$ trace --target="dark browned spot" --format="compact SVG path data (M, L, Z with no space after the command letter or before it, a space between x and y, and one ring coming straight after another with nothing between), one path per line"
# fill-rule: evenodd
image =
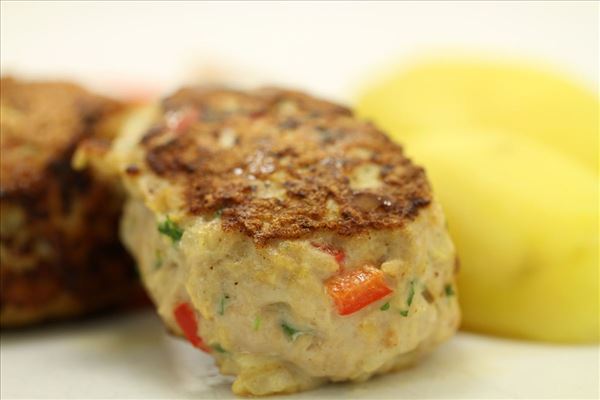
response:
M130 165L126 167L125 172L128 176L136 176L140 174L140 170L138 166L134 165Z
M433 295L431 293L428 288L426 288L422 291L422 295L425 300L430 304L433 303L434 299Z

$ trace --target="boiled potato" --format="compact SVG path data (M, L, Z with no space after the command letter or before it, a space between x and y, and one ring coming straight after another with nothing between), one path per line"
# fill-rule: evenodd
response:
M459 297L464 316L464 327L473 330L530 339L564 342L598 342L599 304L598 242L598 178L594 173L554 149L515 135L494 133L446 132L427 134L406 144L407 153L425 167L447 215L451 235L455 241L462 265L458 280Z
M563 76L524 64L491 62L476 59L458 58L454 59L441 59L418 64L411 68L395 71L377 80L360 98L358 104L359 113L374 120L385 130L404 140L431 130L468 128L477 127L473 132L499 129L508 134L531 137L569 155L598 174L598 140L599 106L597 94Z

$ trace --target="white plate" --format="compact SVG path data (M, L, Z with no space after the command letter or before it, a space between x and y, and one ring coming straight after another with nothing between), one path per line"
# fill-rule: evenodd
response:
M2 368L0 398L51 398L72 399L95 398L181 399L222 399L235 398L230 389L231 378L219 374L210 357L190 346L187 342L167 335L161 323L151 310L134 314L93 319L13 332L2 332L1 339L0 363ZM281 396L288 399L327 398L343 399L366 398L388 399L513 398L598 398L599 367L598 362L599 350L597 346L555 346L512 341L461 333L415 367L404 371L379 377L362 384L336 384L292 396Z

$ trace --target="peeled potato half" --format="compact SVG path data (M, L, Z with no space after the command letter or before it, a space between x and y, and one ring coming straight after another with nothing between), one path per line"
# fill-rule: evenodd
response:
M454 133L425 135L407 145L408 154L424 165L447 215L450 233L455 241L462 266L458 282L464 327L473 330L522 338L562 342L598 342L599 298L598 248L598 178L589 170L549 147L512 135L489 133L480 135Z
M362 116L374 119L384 130L399 136L404 140L430 131L466 129L474 132L500 130L509 135L530 137L572 157L576 161L598 173L598 129L600 108L597 93L581 84L550 69L539 68L527 63L509 61L502 62L467 57L433 59L405 68L395 69L390 73L375 78L372 85L364 91L358 102L358 108Z
M394 138L404 143L408 154L425 167L448 218L450 232L456 244L462 267L459 275L458 286L464 328L494 334L537 340L579 343L599 341L599 312L598 219L598 145L599 105L597 93L569 77L518 61L495 61L471 57L447 57L434 59L376 76L358 99L358 113L373 120Z

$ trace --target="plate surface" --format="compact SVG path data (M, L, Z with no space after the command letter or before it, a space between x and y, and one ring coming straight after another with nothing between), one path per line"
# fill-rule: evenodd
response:
M149 310L142 312L113 317L104 317L48 326L44 328L2 333L0 359L2 369L0 398L59 398L68 399L101 398L187 399L236 399L230 390L231 378L220 375L209 356L191 347L187 342L167 335L157 316ZM534 344L461 333L412 369L379 377L362 384L336 384L291 396L276 396L267 398L306 399L316 398L349 399L367 398L371 399L560 398L598 398L598 346L571 347Z

